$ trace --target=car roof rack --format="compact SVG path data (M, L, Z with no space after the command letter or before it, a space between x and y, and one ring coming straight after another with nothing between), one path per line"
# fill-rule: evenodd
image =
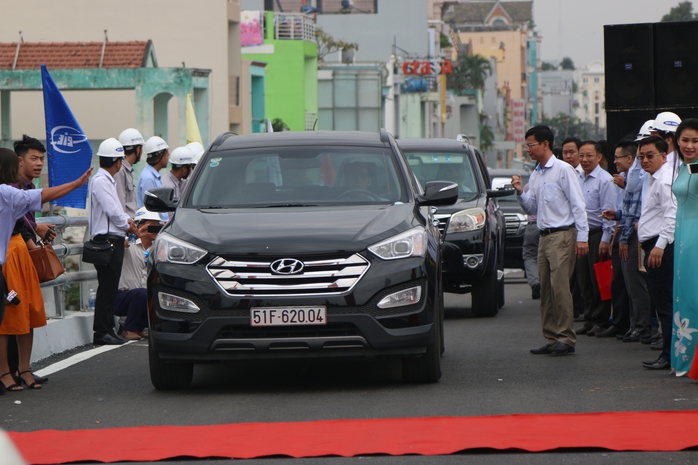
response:
M224 141L233 136L237 136L239 134L232 132L228 131L223 133L216 138L214 142L210 145L209 151L215 151Z

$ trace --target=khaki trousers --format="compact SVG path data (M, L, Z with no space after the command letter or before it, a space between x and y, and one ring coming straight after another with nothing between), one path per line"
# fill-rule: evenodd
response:
M576 243L577 229L573 227L568 230L554 233L540 237L538 256L539 275L541 287L541 318L543 334L549 345L561 342L574 347L576 342L576 335L573 328L574 317L572 295L570 291L570 281L576 262Z

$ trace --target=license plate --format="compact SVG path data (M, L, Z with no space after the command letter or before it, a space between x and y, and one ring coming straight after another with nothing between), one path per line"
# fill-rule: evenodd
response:
M326 324L326 307L321 306L315 307L259 307L251 309L250 319L250 323L252 327L267 326L313 325L322 325Z

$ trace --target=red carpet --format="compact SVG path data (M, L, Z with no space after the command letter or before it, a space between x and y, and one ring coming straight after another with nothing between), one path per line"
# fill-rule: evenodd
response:
M199 457L251 458L276 455L295 457L348 456L372 454L405 455L443 455L474 448L519 449L534 452L566 448L600 448L617 451L677 451L698 446L698 411L667 411L663 412L630 412L571 414L517 415L477 417L448 417L268 423L256 423L179 427L139 427L64 431L48 430L9 434L27 461L34 464L64 463L79 461L115 462L120 461L154 461L181 456Z

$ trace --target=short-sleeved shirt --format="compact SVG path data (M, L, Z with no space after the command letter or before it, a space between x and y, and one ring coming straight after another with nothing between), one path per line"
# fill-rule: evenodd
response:
M139 208L144 207L144 195L147 190L158 187L162 187L162 178L159 172L155 170L151 165L147 165L141 173L138 184L137 193L137 204Z
M119 284L119 290L131 290L141 288L145 288L147 284L147 267L145 261L145 249L142 244L140 239L137 239L135 243L126 248L122 268Z
M0 185L0 266L5 264L8 245L16 222L26 214L31 211L40 211L42 206L41 197L42 189L36 189L24 191L7 185Z
M137 204L135 187L133 181L133 168L131 164L124 159L121 168L114 177L117 185L117 193L124 212L127 214L133 219L138 208Z

